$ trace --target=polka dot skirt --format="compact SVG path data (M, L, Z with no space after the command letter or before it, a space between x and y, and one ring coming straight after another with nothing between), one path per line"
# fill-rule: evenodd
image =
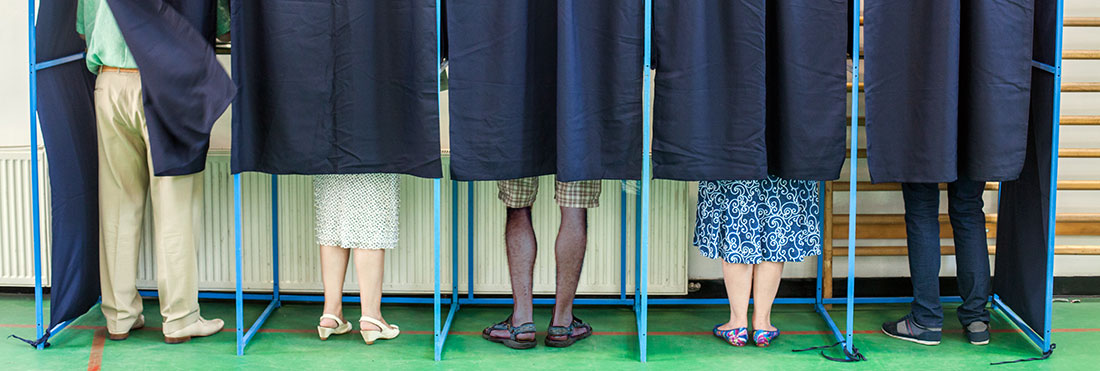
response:
M397 246L399 239L399 219L400 197L399 175L393 174L332 174L314 176L315 228L317 243L321 245L363 249L391 249Z

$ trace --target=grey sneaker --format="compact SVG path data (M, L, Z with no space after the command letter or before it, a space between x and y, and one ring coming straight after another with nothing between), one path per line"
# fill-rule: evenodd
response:
M921 326L912 318L912 314L907 316L895 322L887 322L882 325L882 329L883 333L891 337L924 345L938 345L942 337L942 328L934 328Z
M965 334L969 342L974 345L985 345L989 343L990 337L989 324L981 321L975 321L965 326L964 329Z

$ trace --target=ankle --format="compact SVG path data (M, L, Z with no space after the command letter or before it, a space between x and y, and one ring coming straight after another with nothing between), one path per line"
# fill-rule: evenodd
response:
M731 319L730 321L718 327L722 330L729 330L741 328L747 328L748 326L747 321L741 320Z
M528 309L526 310L517 308L513 310L511 317L513 326L518 326L529 322L533 322L533 317L532 310Z
M370 311L372 310L364 310L362 311L361 312L361 316L366 317L373 318L379 320L383 320L383 317L380 310Z
M559 313L555 312L553 317L551 321L551 325L558 326L567 326L573 322L573 316L571 312Z
M773 326L770 322L758 323L754 322L753 327L754 330L773 331L777 330L777 328Z
M342 310L342 306L337 305L333 306L325 305L323 308L322 314L330 314L340 318L344 318Z
M774 331L776 328L772 324L770 320L770 316L765 318L755 319L752 322L753 329L756 330Z

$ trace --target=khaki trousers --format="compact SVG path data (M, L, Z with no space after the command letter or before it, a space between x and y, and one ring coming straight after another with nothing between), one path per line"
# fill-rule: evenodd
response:
M147 199L151 200L153 215L153 231L160 309L163 319L163 333L170 333L195 323L199 317L195 228L201 215L202 173L183 176L159 177L153 175L145 116L143 109L140 74L135 71L102 71L97 79L94 94L98 144L100 222L100 273L102 296L102 307L109 333L127 333L142 313L142 302L136 287L140 246L142 241L145 210Z

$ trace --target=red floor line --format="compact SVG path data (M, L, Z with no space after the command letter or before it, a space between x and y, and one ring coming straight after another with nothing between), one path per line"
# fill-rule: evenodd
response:
M103 352L107 335L107 330L104 328L99 328L94 331L92 346L89 357L87 371L99 371L101 367Z
M697 331L650 331L647 335L660 336L684 336L711 335L711 332ZM314 333L315 329L261 329L257 332L266 333ZM1063 333L1100 332L1100 328L1065 328L1061 329L1053 329L1052 332ZM790 335L829 335L831 331L784 331L783 334ZM605 332L597 331L592 335L619 336L635 336L638 332L621 332L609 331ZM95 330L106 329L102 326L72 325L65 329L86 330ZM34 328L36 325L24 324L0 324L0 328ZM450 335L480 335L481 331L450 331ZM425 331L403 330L403 333L415 335L432 335L434 331ZM1021 329L992 329L991 332L998 333L1021 333ZM879 330L856 330L853 334L872 334L880 332ZM163 331L158 327L144 327L143 331ZM950 329L943 332L952 333L962 333L962 329ZM235 332L235 328L222 328L221 332ZM542 331L537 334L544 334Z
M697 332L675 331L668 332L658 331L652 331L647 334L653 336L695 336L712 335L712 332ZM827 335L832 334L832 331L783 331L782 335ZM854 334L871 334L876 333L879 331L867 330L854 331ZM637 335L636 331L628 333L620 333L623 335ZM594 335L600 335L600 332L595 332Z
M1056 332L1100 332L1100 329L1094 328L1081 328L1079 329L1054 329L1051 331Z

